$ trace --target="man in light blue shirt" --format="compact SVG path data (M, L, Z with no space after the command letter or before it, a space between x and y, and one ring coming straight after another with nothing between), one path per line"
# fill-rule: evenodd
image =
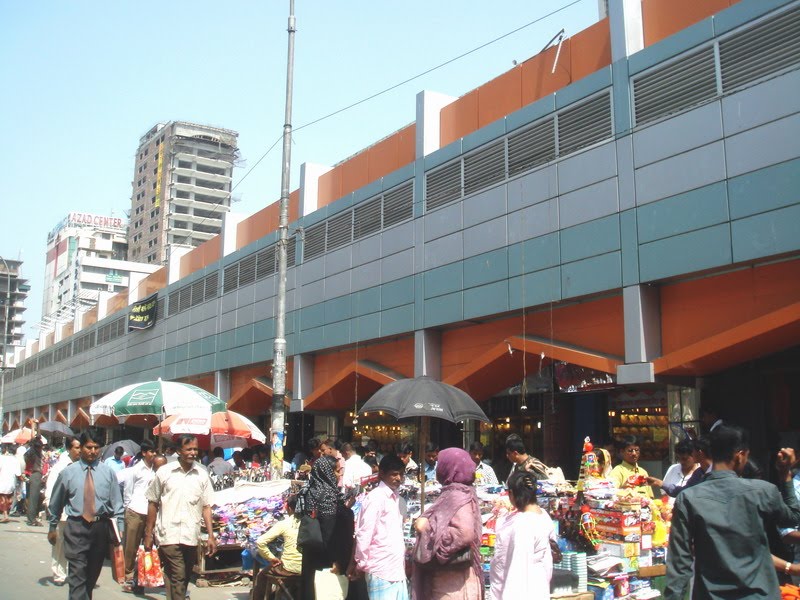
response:
M122 459L124 452L124 448L121 446L117 446L114 451L114 456L107 458L104 462L115 472L122 471L126 467L125 463Z
M425 461L424 468L425 466L425 475L426 481L432 481L436 480L436 468L438 460L439 446L432 442L428 442L426 446Z
M114 471L99 460L101 433L94 429L89 429L80 436L80 459L66 467L58 476L51 496L48 541L53 545L57 540L57 527L62 510L66 512L67 520L64 530L64 547L69 566L67 581L70 589L69 600L90 600L104 561L109 553L109 540L117 537L114 528L121 534L124 528L124 514L120 487Z

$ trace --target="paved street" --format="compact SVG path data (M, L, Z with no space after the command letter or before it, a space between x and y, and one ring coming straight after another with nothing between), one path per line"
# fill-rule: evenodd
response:
M35 598L44 600L68 598L68 586L59 587L52 584L50 568L50 547L46 539L46 527L28 527L23 518L12 518L11 522L0 525L0 600L14 600L18 598ZM164 588L148 589L144 596L135 596L121 592L119 585L112 580L110 566L108 562L103 570L93 597L98 600L132 600L136 598L147 598L153 600L165 600ZM247 600L250 587L241 586L204 588L198 588L192 585L190 591L192 600Z

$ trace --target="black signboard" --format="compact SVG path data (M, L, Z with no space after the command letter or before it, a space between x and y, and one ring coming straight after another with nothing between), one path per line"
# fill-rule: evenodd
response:
M134 303L131 308L128 319L128 331L148 329L153 326L157 318L157 293L141 301Z

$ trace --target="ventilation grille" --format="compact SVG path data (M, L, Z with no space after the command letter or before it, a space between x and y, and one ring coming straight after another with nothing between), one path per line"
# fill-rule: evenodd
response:
M413 182L408 182L384 194L383 199L383 229L388 228L407 220L411 219L413 215Z
M464 158L464 194L468 195L481 190L505 179L505 156L504 141L502 140Z
M727 92L734 88L750 83L762 77L770 75L800 62L800 8L795 8L728 39L721 41L719 45L722 86L723 91Z
M325 250L326 223L321 223L310 228L305 231L304 240L303 255L304 261L322 255Z
M204 299L204 293L205 283L204 279L201 279L191 284L191 295L190 306L193 307L203 303Z
M38 357L38 369L44 369L53 365L53 356L52 352L47 352Z
M327 221L327 229L326 252L343 246L352 242L352 231L353 227L352 218L352 211L350 210L333 217Z
M204 280L205 284L204 289L204 295L203 299L206 301L216 298L218 292L219 282L219 276L218 272L213 272L205 277Z
M381 230L382 222L382 200L380 196L356 207L353 212L353 237L357 240L377 232Z
M179 313L179 290L176 290L169 293L169 315L170 317Z
M633 86L636 123L640 125L682 110L713 98L717 95L717 87L713 47L708 47L685 57L664 67L651 72L635 80Z
M99 345L113 340L124 335L127 321L127 316L119 318L97 329L97 344Z
M574 107L569 108L558 115L558 140L559 156L564 156L585 147L589 146L612 136L611 100L609 92Z
M165 311L166 297L160 297L157 299L156 314L156 319L166 317Z
M228 293L238 288L238 276L239 266L238 262L225 267L223 274L223 293Z
M73 351L72 343L66 343L66 344L58 348L53 351L54 357L54 363L59 362L68 358L72 356L72 349Z
M95 346L95 331L92 331L82 335L75 340L74 345L74 354L78 354L87 351Z
M434 171L426 174L426 212L444 205L461 197L461 160Z
M274 246L259 252L256 256L256 279L260 280L275 273L276 269L276 255Z
M239 261L238 288L255 282L256 278L256 263L257 257L256 253L253 253Z
M537 166L554 160L556 155L555 146L555 119L551 118L515 135L509 136L508 141L508 151L509 177Z

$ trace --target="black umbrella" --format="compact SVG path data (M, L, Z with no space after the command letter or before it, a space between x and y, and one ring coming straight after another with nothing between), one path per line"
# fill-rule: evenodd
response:
M420 452L418 458L422 462L430 430L430 417L441 418L455 423L467 419L473 419L490 422L484 412L470 396L460 389L427 376L417 378L401 379L386 385L376 392L361 408L360 413L383 411L398 419L421 417L421 424L419 442ZM421 481L421 511L425 510L425 476L422 472Z
M131 456L135 456L140 450L140 445L132 440L128 439L123 441L114 442L104 447L101 452L101 459L104 460L114 455L114 451L118 446L122 446L124 450L124 454Z
M472 419L490 422L484 412L470 396L460 389L427 376L398 380L384 386L374 394L361 409L360 413L383 411L398 419L417 417L435 417L454 422Z

